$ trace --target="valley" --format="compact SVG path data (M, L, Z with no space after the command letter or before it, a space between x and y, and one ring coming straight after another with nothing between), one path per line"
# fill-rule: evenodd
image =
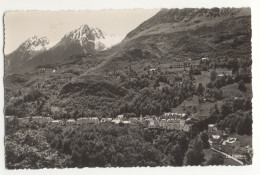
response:
M251 54L251 20L250 9L245 8L237 9L215 9L164 9L129 33L122 42L106 50L102 44L97 45L92 42L96 38L104 38L101 31L97 30L94 36L85 37L81 40L67 42L67 37L74 38L90 31L86 26L67 35L56 46L35 55L28 61L24 62L21 69L16 72L11 70L19 68L6 66L10 70L6 70L4 81L5 87L5 115L14 117L10 121L6 118L6 141L7 167L11 169L17 168L70 167L100 167L167 166L208 165L229 165L235 163L220 156L218 160L214 160L215 155L208 148L223 148L223 140L231 138L240 138L240 145L231 145L238 150L244 164L252 164L252 155L249 151L252 147L252 84L251 67L252 63ZM165 113L173 113L184 114L185 118L181 120L191 127L187 130L172 128L154 124L171 119L165 117ZM81 118L115 119L121 115L125 117L117 124L109 123L88 124L79 126L66 124L68 120L77 120ZM38 123L33 121L34 116L49 117L53 120L63 121L65 125L56 125L52 123ZM134 118L138 118L138 124L123 124ZM19 120L30 118L30 122L20 124ZM216 135L223 138L222 142L214 140ZM140 121L146 117L147 125ZM214 124L214 133L209 129ZM227 150L227 154L238 155ZM12 58L6 56L5 61Z

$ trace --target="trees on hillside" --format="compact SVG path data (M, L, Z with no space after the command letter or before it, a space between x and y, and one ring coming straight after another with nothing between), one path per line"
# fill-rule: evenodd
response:
M238 83L238 89L241 91L245 92L246 91L246 87L244 81L242 80L241 79Z
M210 73L210 80L213 81L217 78L217 74L216 70L211 70Z
M210 147L209 141L209 137L207 133L204 131L200 133L199 137L202 142L203 148L206 149Z
M201 84L203 83L199 83L198 87L197 88L197 94L201 96L203 96L205 89L205 87Z
M196 138L191 148L189 148L185 155L184 165L185 163L185 165L189 165L194 166L194 165L198 166L196 165L201 165L201 164L204 160L203 145L201 141L197 138Z
M223 165L224 163L224 158L221 154L215 153L214 153L207 162L206 164L209 165Z

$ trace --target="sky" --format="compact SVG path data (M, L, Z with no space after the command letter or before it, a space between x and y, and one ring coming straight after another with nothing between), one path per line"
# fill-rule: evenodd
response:
M29 11L7 12L4 17L5 46L4 50L6 54L10 53L18 48L20 44L29 38L34 36L41 37L47 37L51 45L55 44L66 34L82 25L86 24L90 27L96 27L101 29L105 33L109 35L113 34L122 39L132 30L143 22L159 12L159 9L135 9L131 10L106 10L72 11Z

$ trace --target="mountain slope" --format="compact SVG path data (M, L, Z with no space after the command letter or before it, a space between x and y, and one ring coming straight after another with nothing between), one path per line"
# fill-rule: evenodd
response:
M15 51L9 55L6 56L6 61L7 65L6 67L7 73L22 73L31 70L39 65L50 64L61 62L72 55L79 54L89 53L93 54L97 52L102 51L110 47L113 43L109 42L113 36L108 36L101 31L100 29L96 28L92 28L87 25L84 25L79 28L72 31L65 35L56 45L49 49L42 50L37 52L33 52L33 54L30 52L21 54L20 49L25 44L23 44ZM35 44L34 49L38 49L39 46ZM18 60L20 60L18 65L14 64Z
M251 59L251 14L249 8L221 8L223 9L214 8L212 9L163 9L154 16L138 26L138 27L129 33L121 43L110 50L105 51L103 55L112 55L95 70L94 74L102 72L112 72L113 69L122 70L127 69L126 67L131 64L132 67L140 65L140 62L152 63L155 67L158 63L199 59L205 56L214 59L225 57L232 58L244 58Z
M24 42L13 52L5 56L5 69L11 72L15 71L18 67L19 70L19 67L23 66L24 63L27 62L32 59L32 57L36 55L41 52L45 51L49 49L49 42L47 38L46 37L38 38L37 36L33 36Z

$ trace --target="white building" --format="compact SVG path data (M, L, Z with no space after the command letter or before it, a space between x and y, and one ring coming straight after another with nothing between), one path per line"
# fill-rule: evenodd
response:
M208 127L208 132L213 132L217 131L217 129L215 125L213 124L209 124Z
M51 123L56 125L60 125L64 124L64 121L60 120L52 120Z
M76 125L77 124L76 120L72 119L70 119L66 121L67 124L72 125Z

